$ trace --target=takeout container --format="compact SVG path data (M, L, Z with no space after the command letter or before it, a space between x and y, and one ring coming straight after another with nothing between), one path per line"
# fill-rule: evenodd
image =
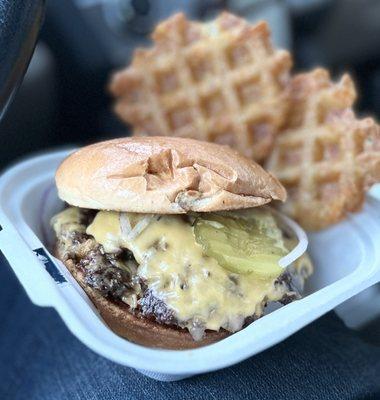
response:
M380 280L380 202L370 195L362 212L350 216L347 220L324 231L309 234L309 251L315 265L315 272L307 283L305 297L270 313L242 330L217 343L197 349L180 351L153 349L134 344L116 335L104 324L97 311L80 287L62 264L53 258L47 249L54 238L48 224L49 218L63 207L58 198L54 184L54 173L59 164L70 152L66 150L38 156L17 164L0 177L0 248L32 301L36 305L54 307L72 333L87 346L97 353L120 364L134 368L153 378L165 381L176 380L229 366L250 357L283 340L309 323Z

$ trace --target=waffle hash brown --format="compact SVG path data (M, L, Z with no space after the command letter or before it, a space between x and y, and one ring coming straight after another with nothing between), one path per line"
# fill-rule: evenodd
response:
M225 12L210 23L200 23L187 20L183 14L177 14L158 25L152 36L155 45L149 49L136 49L130 66L114 75L111 81L110 90L116 100L115 110L121 119L132 125L135 135L153 135L186 137L230 145L248 157L260 161L264 160L271 150L276 133L284 121L287 105L285 89L289 83L289 72L291 65L289 52L272 49L269 30L265 21L252 26L242 19Z
M317 69L309 73L296 75L292 81L290 89L290 113L285 131L278 136L272 153L267 164L268 169L276 175L288 191L288 199L284 206L283 210L298 221L305 229L314 230L324 228L345 218L346 213L359 210L364 202L365 190L376 181L380 181L380 132L379 127L372 118L357 119L351 108L356 96L353 83L348 75L344 75L338 83L332 83L328 72L322 69Z

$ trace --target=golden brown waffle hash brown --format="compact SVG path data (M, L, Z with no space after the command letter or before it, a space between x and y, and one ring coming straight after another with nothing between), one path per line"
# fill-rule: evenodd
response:
M321 68L308 73L296 75L290 84L290 104L288 120L285 131L278 136L272 153L267 164L268 169L275 174L288 191L288 199L284 206L283 210L298 221L305 229L314 230L324 228L345 218L346 213L359 210L363 204L366 190L375 182L380 180L380 132L379 127L372 118L357 119L351 108L356 96L353 83L349 76L345 74L338 83L331 82L329 73Z
M111 81L110 90L116 99L115 110L121 119L132 125L135 135L155 135L189 137L196 139L230 145L248 157L262 162L271 150L275 135L284 121L287 105L285 89L289 82L289 72L291 65L289 52L273 49L270 42L270 32L265 21L252 26L242 19L225 12L209 23L190 22L183 14L177 14L158 25L152 35L154 44L151 49L136 49L130 66L114 75Z

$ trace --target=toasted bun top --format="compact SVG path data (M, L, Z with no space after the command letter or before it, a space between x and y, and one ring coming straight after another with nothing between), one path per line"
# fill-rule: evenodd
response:
M276 178L264 170L257 164L243 157L229 147L190 139L167 137L131 137L102 142L85 147L75 152L63 161L56 173L56 181L60 198L72 205L85 208L148 213L184 213L188 211L197 211L202 212L246 208L259 206L269 202L273 199L285 201L286 191Z

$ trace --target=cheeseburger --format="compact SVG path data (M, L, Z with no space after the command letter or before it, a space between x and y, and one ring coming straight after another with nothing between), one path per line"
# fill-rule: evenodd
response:
M59 196L68 206L51 220L57 239L55 253L63 262L91 299L110 328L119 335L142 345L174 349L194 348L219 340L241 329L263 315L266 305L271 302L288 303L300 297L300 290L304 280L311 272L310 262L305 256L286 269L279 268L279 260L291 250L295 243L267 205L273 200L284 201L287 193L278 180L255 163L243 157L229 147L188 139L164 137L135 137L107 141L82 148L63 161L55 174Z

